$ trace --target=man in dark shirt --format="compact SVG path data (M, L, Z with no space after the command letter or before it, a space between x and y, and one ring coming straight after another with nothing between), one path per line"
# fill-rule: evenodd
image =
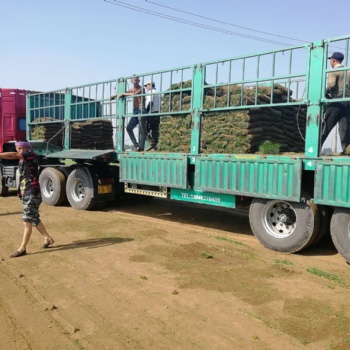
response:
M15 143L16 149L17 152L10 152L0 153L0 159L19 159L19 195L23 203L23 211L22 218L24 225L24 232L22 242L20 246L10 257L18 257L26 255L26 248L32 233L32 228L34 225L44 237L44 241L43 248L47 248L54 243L54 241L47 231L43 223L41 222L39 212L39 207L42 201L39 182L38 157L31 149L30 144L27 140L20 140Z
M339 122L339 133L342 150L342 154L345 154L346 147L350 144L350 106L348 102L333 102L335 103L330 103L325 112L322 125L321 144L322 145L335 125ZM340 52L335 52L328 58L331 66L335 70L328 74L326 92L328 98L339 98L350 97L350 71L340 71L336 69L343 67L342 63L345 56ZM345 91L343 90L345 85Z

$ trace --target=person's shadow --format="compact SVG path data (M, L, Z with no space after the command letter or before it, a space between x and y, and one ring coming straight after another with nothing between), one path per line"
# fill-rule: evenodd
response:
M39 254L47 252L59 251L75 249L83 249L81 248L89 249L93 249L102 247L110 245L128 242L134 240L130 238L110 237L106 237L104 238L95 238L84 240L73 241L72 243L58 245L54 244L54 245L37 252L31 253L29 254Z
M17 211L19 212L12 212L4 213L0 213L0 216L2 216L15 215L22 214L22 211Z

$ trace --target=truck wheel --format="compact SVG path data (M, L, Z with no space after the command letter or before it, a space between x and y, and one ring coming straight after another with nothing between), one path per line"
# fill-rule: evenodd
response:
M72 171L68 176L66 189L68 201L72 207L78 210L89 210L94 207L95 203L93 196L94 189L93 188L93 181L89 172L86 170L79 168Z
M325 236L329 236L330 234L330 223L332 215L333 209L330 207L323 205L317 205L318 209L319 209L320 219L320 229L318 233L310 245L313 246L319 243Z
M42 199L44 203L53 206L57 206L61 204L65 200L66 196L66 192L65 188L66 184L66 180L64 174L60 172L60 171L56 169L51 167L46 167L41 173L39 177L39 181L41 189Z
M69 167L61 166L63 167L59 167L58 170L63 173L66 179L67 179L72 170L72 169L73 168Z
M0 179L0 196L7 196L8 194L9 189L8 187L3 185L3 179Z
M346 208L336 208L332 216L330 229L331 233L331 237L334 244L338 252L344 257L346 261L350 263L350 209Z
M303 249L315 238L318 233L320 225L320 219L318 210L316 205L308 201L306 203L292 202L277 200L253 199L249 212L249 217L250 225L255 236L264 246L272 250L292 253L297 252Z
M4 180L2 176L2 170L0 166L0 196L7 196L8 194L8 187L6 186L4 186Z

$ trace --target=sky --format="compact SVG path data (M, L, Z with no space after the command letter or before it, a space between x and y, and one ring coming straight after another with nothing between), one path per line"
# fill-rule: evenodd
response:
M289 1L279 0L251 0L247 1L225 0L219 1L197 0L34 0L0 0L0 27L2 35L0 62L0 87L47 91L113 79L120 77L166 69L185 66L192 64L284 48L280 43L299 45L302 41L310 42L349 34L348 18L350 11L350 1L300 0ZM182 21L196 22L196 26L186 24ZM208 30L201 26L215 27L217 30ZM265 40L250 39L245 36L252 36ZM144 12L157 12L156 16ZM172 16L173 20L167 19L163 16ZM330 15L334 11L337 15ZM261 32L274 34L268 35ZM230 35L224 32L230 31Z

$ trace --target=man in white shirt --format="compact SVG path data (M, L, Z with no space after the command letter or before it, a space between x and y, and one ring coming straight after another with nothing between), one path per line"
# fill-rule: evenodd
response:
M349 102L333 102L335 103L330 103L325 112L322 127L321 146L322 145L333 128L339 121L339 133L342 150L342 154L345 154L345 149L350 143L350 106ZM335 70L328 74L326 93L328 98L337 98L350 97L350 71L337 71L337 68L343 67L342 63L345 56L340 52L335 52L328 58L331 66ZM345 79L345 93L344 90L344 77Z
M154 82L150 81L146 81L145 85L147 92L145 99L145 107L148 114L151 114L146 117L145 125L146 135L149 146L145 151L157 150L157 146L159 141L160 116L152 115L153 114L159 113L160 109L161 97L157 92Z

